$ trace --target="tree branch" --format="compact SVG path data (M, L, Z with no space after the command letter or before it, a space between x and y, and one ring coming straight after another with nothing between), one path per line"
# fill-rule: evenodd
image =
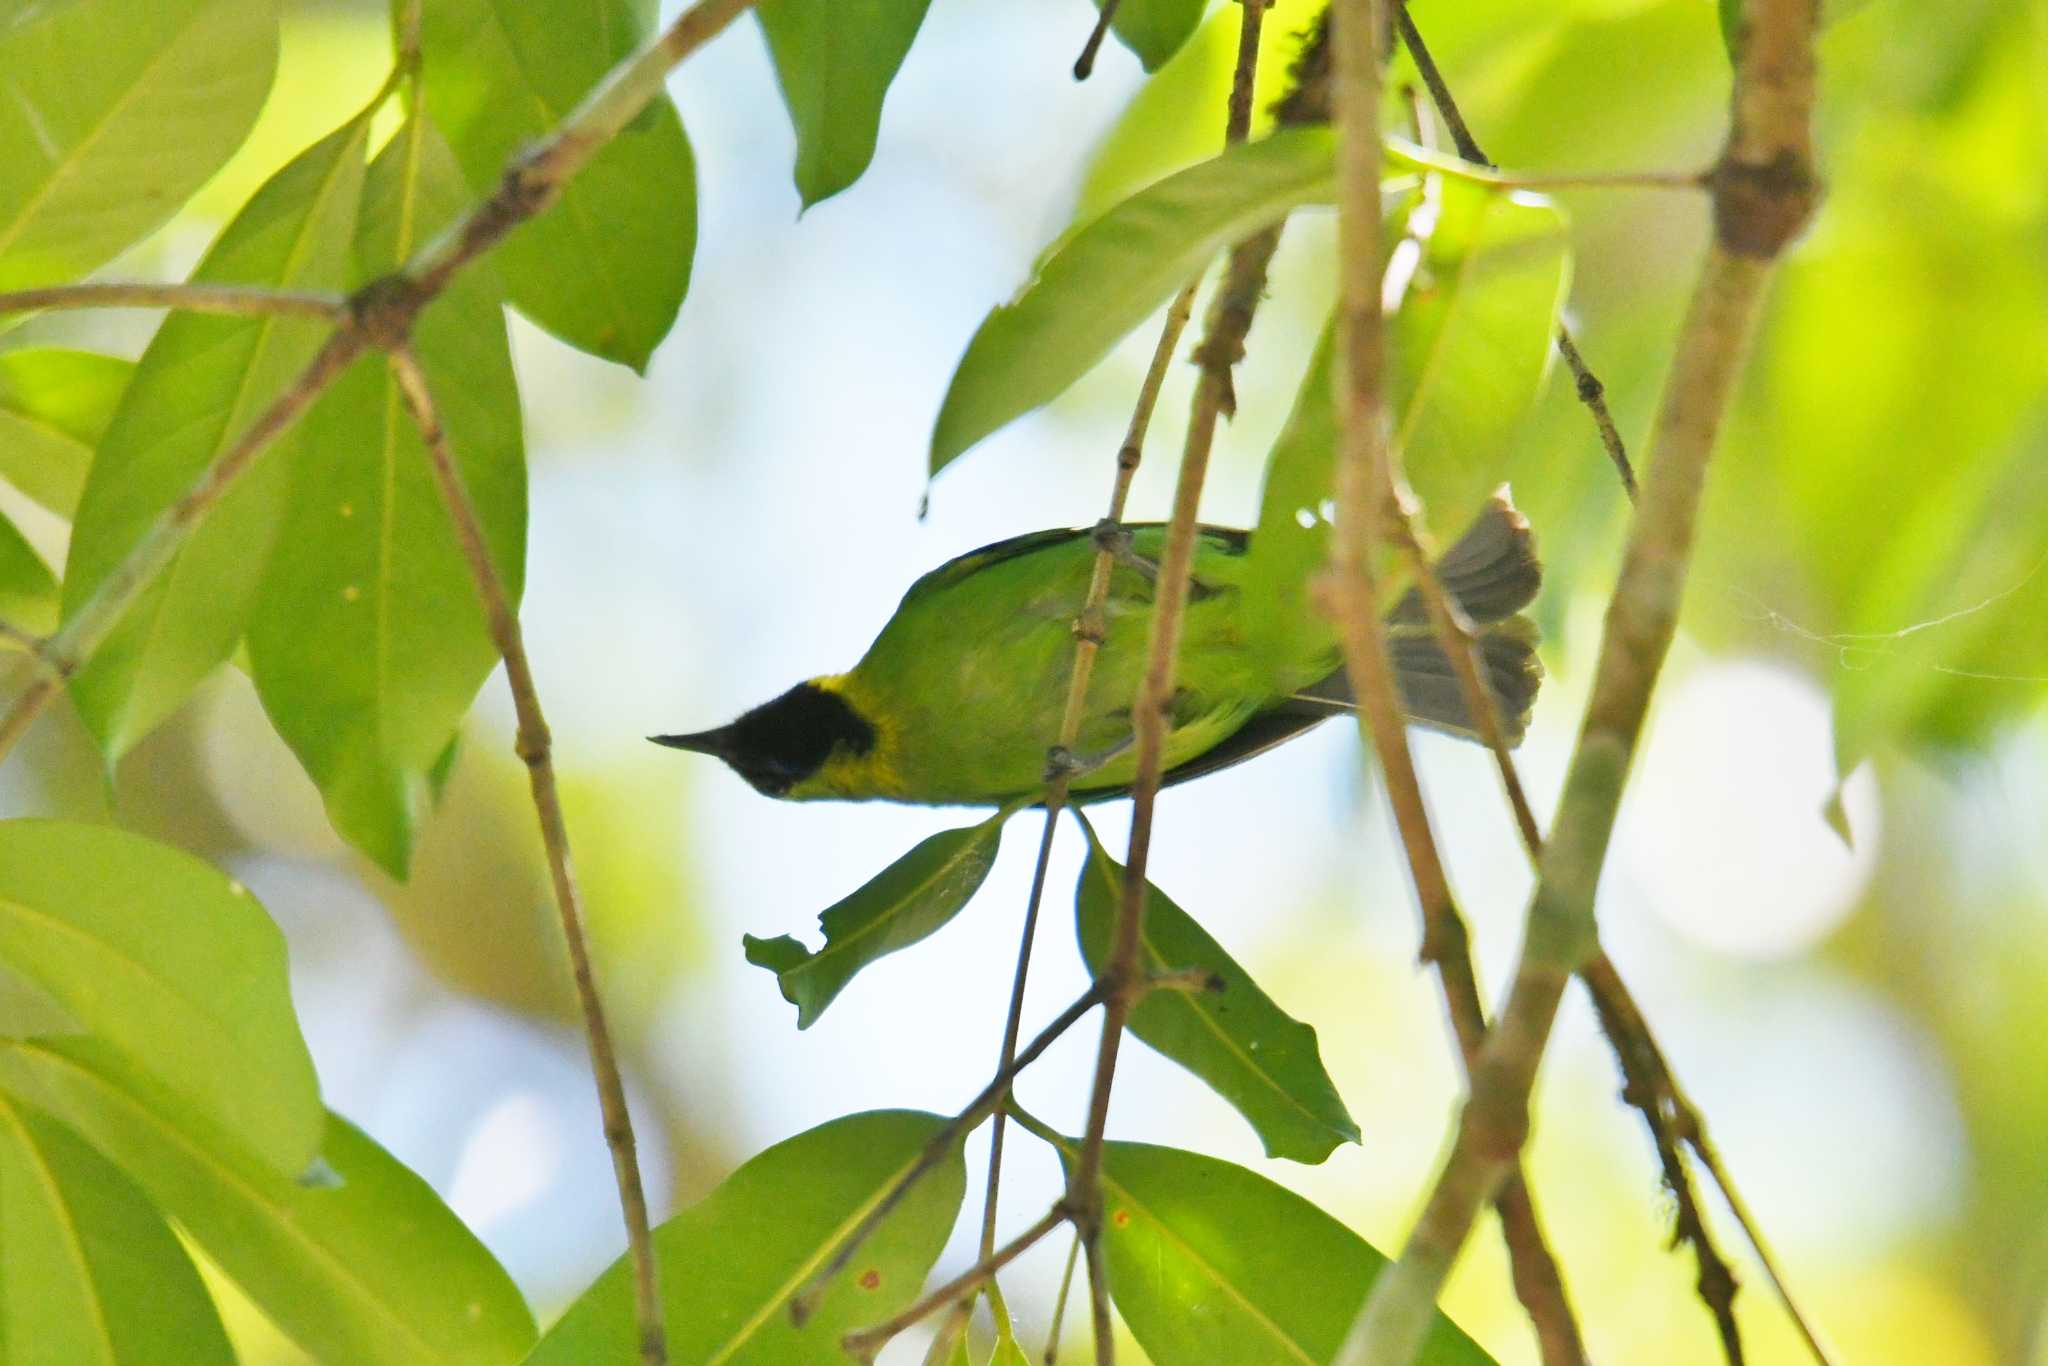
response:
M1025 1232L1000 1248L983 1254L978 1263L883 1323L844 1335L841 1347L859 1362L868 1363L898 1334L939 1309L955 1301L970 1302L972 1293L992 1279L1000 1270L1068 1220L1064 1204L1056 1204Z
M1529 1096L1564 985L1596 952L1593 900L1619 801L1654 686L1675 629L1708 460L1749 346L1771 265L1808 219L1817 195L1811 148L1814 0L1749 0L1737 64L1730 137L1713 175L1715 232L1684 327L1653 437L1657 456L1607 616L1594 687L1532 903L1517 975L1457 1126L1455 1144L1400 1259L1378 1279L1338 1359L1347 1363L1412 1361L1437 1295L1483 1201L1503 1178L1526 1137Z
M308 317L342 325L349 319L348 300L335 295L244 286L189 282L99 281L0 292L0 314L36 311L99 308L161 308L200 313L249 317Z

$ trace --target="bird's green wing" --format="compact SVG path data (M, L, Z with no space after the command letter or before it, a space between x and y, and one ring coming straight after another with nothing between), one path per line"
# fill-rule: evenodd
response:
M978 572L1003 561L1078 540L1084 541L1093 535L1093 528L1052 528L1011 537L969 551L933 569L916 580L906 592L899 607L908 605L926 595L958 584ZM1204 536L1219 542L1229 553L1240 554L1247 548L1250 533L1246 530L1204 524L1200 529ZM1125 523L1129 532L1140 533L1159 530L1163 522Z

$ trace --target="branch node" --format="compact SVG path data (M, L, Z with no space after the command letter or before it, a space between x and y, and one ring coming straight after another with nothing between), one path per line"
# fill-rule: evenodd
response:
M1725 154L1707 177L1713 196L1716 241L1733 254L1769 260L1781 253L1799 234L1815 212L1822 190L1808 160L1791 148L1782 148L1767 162L1749 162Z
M408 346L413 323L430 298L414 280L402 272L394 272L369 282L349 297L347 305L351 324L371 347L384 352L394 352Z

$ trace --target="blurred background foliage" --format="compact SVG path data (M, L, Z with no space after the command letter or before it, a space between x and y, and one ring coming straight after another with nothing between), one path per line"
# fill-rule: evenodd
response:
M1821 150L1829 198L1782 274L1715 473L1686 623L1601 897L1604 931L1820 1326L1846 1362L2048 1362L2048 517L2048 0L1873 0L1832 22L1822 42ZM534 483L526 615L610 996L627 1042L658 1215L695 1199L745 1155L831 1115L887 1104L955 1108L993 1060L1029 840L1014 839L964 923L865 974L820 1026L798 1037L771 980L741 960L739 934L792 931L947 817L892 809L775 807L712 765L648 749L639 736L711 723L801 677L849 664L917 571L985 539L1096 517L1150 337L1133 340L1047 412L1007 429L938 483L921 521L925 437L960 346L1062 228L1215 145L1236 20L1225 4L1153 79L1114 45L1084 86L1068 78L1089 7L935 4L890 95L873 170L852 190L799 214L790 135L758 27L736 26L672 84L698 159L700 240L689 301L642 382L513 322ZM288 929L300 1009L328 1100L433 1182L509 1266L545 1319L617 1246L615 1208L502 688L488 686L405 886L343 849L240 672L230 671L106 775L75 718L52 716L0 778L6 809L118 820L234 869ZM1385 1248L1396 1245L1435 1159L1457 1085L1432 988L1414 969L1410 895L1351 736L1339 729L1167 798L1153 874L1321 1038L1364 1141L1315 1169L1262 1160L1244 1124L1193 1081L1140 1051L1119 1084L1114 1131L1219 1152L1298 1188ZM1612 171L1705 165L1723 126L1727 68L1712 0L1420 1L1414 11L1490 155L1518 171ZM1598 1360L1716 1360L1686 1261L1663 1251L1665 1202L1588 1016L1569 1016L1543 1085L1531 1175ZM1627 507L1570 386L1555 377L1500 463L1545 547L1548 687L1524 756L1532 791L1548 798L1567 752ZM1569 313L1626 434L1645 432L1704 231L1703 204L1683 193L1567 192L1576 265ZM290 5L280 74L255 135L208 189L117 272L176 277L266 174L368 97L390 58L381 2ZM1323 321L1332 231L1305 212L1284 241L1204 515L1253 521L1262 464ZM1483 758L1426 740L1422 762L1490 983L1505 971L1528 882ZM1502 1361L1533 1360L1495 1240L1475 1240L1447 1304ZM1092 1047L1075 1036L1030 1075L1024 1099L1056 1123L1077 1119ZM0 339L139 353L145 319L37 318ZM1176 366L1133 508L1162 514L1192 372ZM1742 1320L1764 1362L1800 1356L1748 1261ZM1042 1324L1062 1248L1022 1262L1011 1302ZM1053 935L1032 999L1062 1001L1081 969ZM1027 1153L1008 1200L1025 1210L1058 1179L1051 1157ZM7 510L57 563L63 525L17 499ZM247 1314L232 1325L257 1359L290 1353ZM1268 33L1297 33L1312 7L1282 0ZM1432 508L1440 536L1465 513Z

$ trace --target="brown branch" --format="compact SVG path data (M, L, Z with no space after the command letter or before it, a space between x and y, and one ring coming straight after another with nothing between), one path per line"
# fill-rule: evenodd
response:
M1097 56L1119 8L1122 0L1099 0L1098 16L1081 52L1072 69L1074 80L1085 80L1091 75Z
M1489 168L1494 166L1474 137L1431 54L1409 14L1407 0L1398 0L1396 18L1400 36L1452 137L1459 154L1466 161ZM1625 445L1605 401L1605 388L1584 360L1567 325L1560 323L1556 337L1559 351L1573 375L1577 395L1593 417L1604 446L1632 503L1638 496L1638 485Z
M339 324L349 320L348 300L335 295L247 286L183 282L99 281L0 292L0 314L35 311L101 308L160 308L199 313L248 317L307 317Z
M401 384L418 372L401 358L414 321L459 273L517 226L550 206L566 183L663 91L666 72L747 9L750 0L698 0L648 46L618 65L545 139L510 165L498 189L402 270L363 288L347 301L346 316L306 368L180 499L164 511L46 648L56 667L25 689L0 723L0 759L5 756L60 687L59 674L79 667L230 487L360 354L372 347L392 352ZM543 726L535 705L530 716L522 705L520 747L533 779L535 799L591 1035L589 1040L634 1264L641 1358L650 1366L661 1366L666 1356L647 1219L619 1081L588 974ZM510 672L524 670L514 618L511 633L500 638ZM492 609L494 636L503 624Z
M1682 332L1654 434L1657 456L1606 619L1594 687L1532 903L1521 956L1505 1010L1490 1037L1449 1156L1400 1258L1378 1278L1338 1360L1345 1362L1399 1363L1412 1360L1441 1287L1481 1205L1505 1176L1527 1136L1529 1096L1565 984L1598 950L1592 905L1613 824L1653 687L1673 637L1709 458L1750 344L1771 265L1806 223L1818 194L1812 161L1814 0L1749 0L1738 54L1729 140L1713 175L1714 235Z
M844 1350L860 1362L869 1363L898 1334L949 1303L972 1302L966 1298L993 1278L1000 1270L1068 1220L1064 1204L1056 1204L1025 1232L998 1249L985 1253L975 1265L879 1325L846 1334L841 1341Z
M1041 1357L1044 1366L1056 1366L1067 1303L1081 1247L1081 1241L1077 1233L1070 1247L1052 1311L1046 1346Z

